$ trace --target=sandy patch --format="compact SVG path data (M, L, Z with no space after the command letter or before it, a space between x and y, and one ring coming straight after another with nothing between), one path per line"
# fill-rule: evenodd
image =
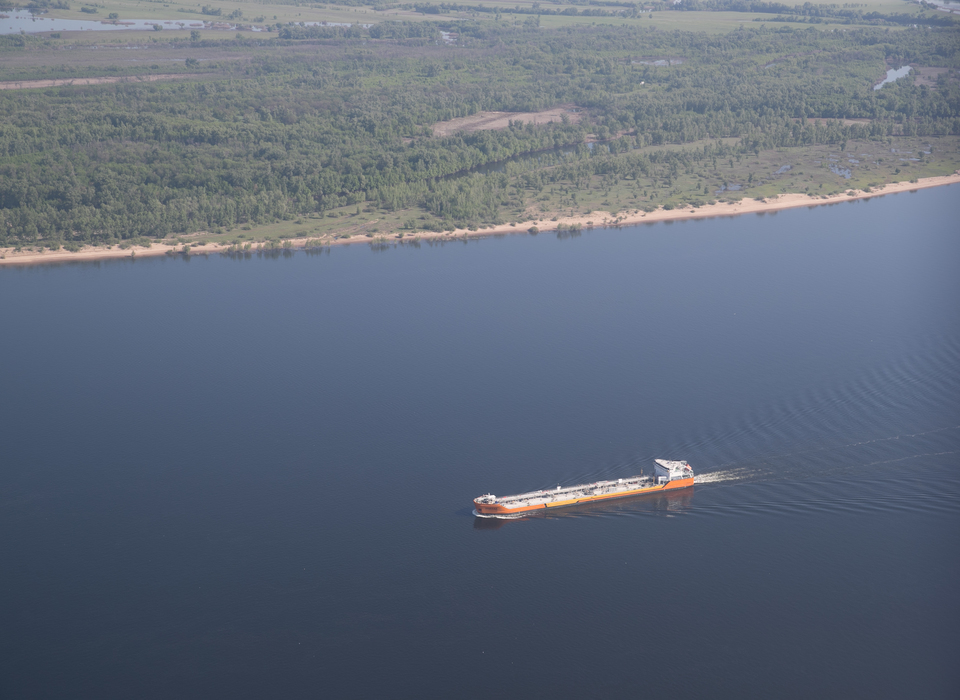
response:
M43 88L65 86L79 86L105 84L123 82L150 82L160 80L170 80L190 77L195 74L156 74L154 75L128 76L114 76L83 78L73 78L38 80L8 81L0 82L0 90Z
M448 136L460 131L471 132L482 130L495 130L508 128L510 121L521 121L525 123L544 124L561 121L565 114L571 123L578 123L583 117L582 110L574 105L561 105L556 108L534 112L481 112L471 116L435 123L432 128L435 136Z
M862 125L870 124L873 120L869 118L817 118L807 118L807 123L818 125L825 125L832 121L836 121L846 126L859 124ZM791 121L798 123L802 121L800 118L791 118Z
M28 263L32 264L45 263L83 261L109 259L150 257L182 252L183 245L169 245L162 243L154 243L149 247L133 246L126 249L115 247L109 248L96 246L86 247L77 252L70 252L62 249L58 251L48 251L41 253L33 251L17 253L11 248L6 249L0 248L0 265L9 264ZM217 252L223 250L225 246L214 244L196 245L190 244L190 254L201 254Z
M826 205L951 184L960 184L960 170L952 175L922 178L917 183L903 182L890 184L875 188L870 193L852 189L842 194L825 197L796 193L772 197L763 202L748 198L735 203L720 203L699 207L623 214L615 218L608 213L600 212L574 217L563 217L555 221L536 219L517 223L515 227L505 224L477 231L457 230L451 233L422 232L403 236L407 240L434 240L464 238L474 238L511 233L527 233L530 228L536 226L542 233L579 225L583 228L610 226L623 226L661 221L709 218L776 211L793 208ZM37 264L119 258L136 258L179 253L183 247L156 243L148 248L134 247L130 249L88 247L76 253L62 251L39 253L34 251L17 253L12 249L0 249L0 264ZM324 242L330 246L400 241L398 234L386 234L373 239L361 236ZM190 254L203 254L223 252L225 245L212 243L203 245L191 245ZM291 239L293 249L304 247L309 239ZM253 243L252 253L257 251L257 244Z

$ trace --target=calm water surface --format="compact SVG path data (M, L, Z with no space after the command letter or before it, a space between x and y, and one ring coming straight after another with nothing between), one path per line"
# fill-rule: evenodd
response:
M0 698L304 698L537 697L956 698L960 692L960 303L957 186L771 215L587 232L566 240L547 234L371 252L366 246L276 259L158 259L0 271ZM635 500L517 522L473 518L471 497L637 474L657 457L689 460L702 477L692 493Z
M892 83L902 77L904 77L909 74L911 70L911 66L905 66L895 69L887 69L886 76L881 82L874 85L874 90L880 90L884 85Z

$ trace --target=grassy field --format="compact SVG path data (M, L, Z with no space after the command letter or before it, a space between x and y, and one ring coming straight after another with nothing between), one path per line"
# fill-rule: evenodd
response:
M333 4L287 5L226 0L208 3L210 8L220 8L220 16L203 15L201 3L151 0L91 0L90 3L72 3L69 9L50 9L46 16L74 19L105 21L113 12L121 19L149 19L189 23L200 21L231 21L249 25L266 26L278 23L303 22L374 23L386 20L449 21L468 19L496 21L493 13L467 10L442 14L423 13L401 8L377 10L373 6L349 7ZM753 13L664 11L642 14L636 18L544 15L539 19L543 27L570 27L595 24L611 24L643 27L654 26L662 30L700 31L715 34L732 31L744 24L774 16ZM505 25L521 23L535 15L514 13L515 8L532 11L534 2L493 2L461 4L503 9L500 20ZM889 14L920 12L919 4L905 0L868 0L857 4L861 9ZM859 26L827 21L822 24L806 25L821 30L842 28L851 29ZM90 41L84 33L74 32L63 35L69 41ZM562 4L543 5L554 11L584 7ZM233 37L233 32L205 31L205 35ZM614 12L621 12L623 6L594 6ZM97 9L96 15L82 12L81 7ZM238 19L227 20L235 12L241 13ZM171 27L165 26L164 31L177 32Z
M222 18L239 9L246 23L263 16L261 23L300 21L372 22L383 18L406 19L493 18L490 12L459 11L446 14L423 13L408 9L396 8L384 10L375 8L374 4L358 7L338 5L334 3L295 4L277 4L228 0L204 3L150 0L93 0L89 2L72 3L69 9L49 8L47 16L91 20L106 20L110 13L116 12L121 19L160 19L183 20L190 17L213 18L200 12L202 7L221 8ZM535 14L533 7L537 4L556 12L570 8L583 9L583 5L504 1L494 0L482 3L462 2L457 4L501 10L504 17L512 16L516 8ZM907 0L865 0L855 5L863 10L894 14L919 11L918 3ZM655 16L662 19L664 15L730 15L757 16L750 13L678 12L655 12ZM605 6L601 3L589 6L617 12L625 9L619 5ZM81 12L80 7L96 8L98 12L94 14ZM567 19L544 14L544 21L548 18ZM532 14L518 14L517 17L528 17ZM604 19L588 17L590 21Z
M107 21L111 13L116 13L120 19L151 19L180 21L189 23L203 20L212 21L234 21L263 25L277 22L322 21L369 23L375 21L374 16L383 14L377 13L370 7L356 8L331 5L319 7L241 2L230 0L204 3L182 2L146 2L142 0L95 0L91 2L72 3L69 9L50 8L45 14L50 17L98 21ZM202 13L203 6L221 9L220 16L206 15ZM227 20L228 15L237 11L243 12L239 20ZM81 7L96 8L96 14L82 12Z

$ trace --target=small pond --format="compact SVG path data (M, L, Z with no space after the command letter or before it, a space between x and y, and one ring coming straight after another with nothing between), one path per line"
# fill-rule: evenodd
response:
M831 171L835 174L839 175L846 179L850 179L852 177L852 173L850 169L844 168L837 165L831 164L829 167Z
M718 190L714 192L717 196L727 191L740 191L744 188L742 184L725 184Z
M873 90L879 90L885 85L893 82L907 75L911 70L911 66L905 66L897 69L889 69L884 80L874 86Z

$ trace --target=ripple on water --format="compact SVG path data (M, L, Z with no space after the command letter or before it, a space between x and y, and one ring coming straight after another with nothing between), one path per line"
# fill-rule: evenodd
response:
M746 485L736 489L720 489L702 486L694 505L686 512L697 517L735 517L762 514L805 516L823 513L869 514L874 513L897 513L960 514L960 481L940 478L927 480L909 478L905 476L889 475L868 480L845 478L800 482L773 482Z
M957 514L960 510L960 478L949 468L960 457L960 423L929 425L940 417L960 417L960 346L945 339L927 339L923 351L907 354L891 362L865 368L862 373L841 384L811 389L733 419L730 423L682 437L666 451L688 458L698 472L694 489L665 499L648 496L603 504L593 504L534 517L631 517L693 514L699 517L777 514L918 512ZM660 455L633 455L585 474L569 477L570 484L634 473ZM916 471L935 475L929 479L915 478ZM910 423L904 416L929 424Z
M729 423L689 437L685 451L697 471L697 483L706 487L771 481L820 479L835 476L864 479L928 461L940 464L960 453L960 348L946 339L930 339L924 351L911 353L884 364L868 367L845 383L807 390L738 417Z

